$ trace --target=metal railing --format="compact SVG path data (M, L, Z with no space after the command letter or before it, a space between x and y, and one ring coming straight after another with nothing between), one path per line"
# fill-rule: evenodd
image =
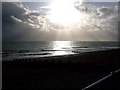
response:
M110 73L110 74L99 80L84 88L81 90L86 90L92 88L97 85L101 83L107 79L115 75L119 72L120 72L120 69L117 70Z

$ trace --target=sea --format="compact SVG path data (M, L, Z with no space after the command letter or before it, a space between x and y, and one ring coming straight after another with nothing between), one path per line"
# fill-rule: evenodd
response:
M5 41L7 42L2 42L2 60L8 60L21 59L38 58L49 57L56 56L60 56L71 55L84 53L88 52L101 51L106 50L119 48L118 46L118 42L114 42L102 41L95 42L97 41Z

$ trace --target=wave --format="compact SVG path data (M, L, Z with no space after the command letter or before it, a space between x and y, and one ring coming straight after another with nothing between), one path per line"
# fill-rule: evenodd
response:
M65 49L61 50L63 49L59 50L49 49L43 49L40 51L65 51Z
M27 56L40 55L47 55L52 53L22 53L24 54L19 54L19 55L23 56Z
M24 53L29 52L29 50L21 50L17 53Z
M2 50L2 54L7 53L22 53L31 52L28 50Z
M87 47L70 47L73 48L89 48Z

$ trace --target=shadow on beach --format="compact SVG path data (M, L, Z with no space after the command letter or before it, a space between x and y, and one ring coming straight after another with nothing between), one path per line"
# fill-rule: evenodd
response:
M76 55L53 57L40 58L32 59L22 59L11 61L6 61L2 62L3 70L3 90L5 89L9 89L14 88L12 89L19 88L63 88L77 88L81 89L104 77L110 73L110 72L120 68L120 58L119 60L120 49L112 49L114 50L100 51L84 53ZM120 77L117 76L115 77L104 84L101 85L96 88L120 88L119 84L120 82Z

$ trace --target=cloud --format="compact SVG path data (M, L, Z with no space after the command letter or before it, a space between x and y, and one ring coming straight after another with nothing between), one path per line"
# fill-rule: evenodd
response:
M118 6L111 7L107 7L103 6L99 8L97 8L97 11L101 17L108 17L108 15L111 16L115 16L119 13L117 13L118 9Z
M20 3L12 3L8 2L10 3L3 3L3 22L7 22L11 21L13 22L16 21L17 22L21 22L25 24L26 25L28 25L32 27L30 28L35 28L35 26L38 26L36 28L38 28L39 25L40 28L38 29L43 29L41 27L45 25L43 25L45 21L44 18L44 14L39 11L31 10L29 10L29 8L25 6L24 6ZM12 18L14 20L14 21L12 21Z
M50 2L55 0L0 0L3 2L20 2L18 1L25 2ZM119 2L119 0L82 0L85 2Z
M93 31L98 30L102 30L107 31L105 30L114 31L118 31L118 27L117 29L118 25L118 6L107 7L103 6L101 7L97 7L93 5L85 5L87 4L83 5L82 7L77 7L77 8L79 11L85 13L83 14L87 16L88 17L84 17L87 19L83 19L81 24L84 26L82 27L87 26L88 26L89 30L95 30ZM84 23L85 22L87 23Z
M13 16L10 17L17 22L23 23L22 22L22 20L17 18Z
M118 7L116 6L109 7L105 6L97 7L93 4L87 4L85 3L81 5L77 4L76 9L79 11L83 18L77 23L74 24L69 27L65 27L61 25L56 24L49 21L49 18L47 18L48 14L42 11L38 10L31 10L26 6L19 2L15 3L13 2L5 3L4 1L3 6L3 18L3 40L117 40L118 26ZM72 33L70 34L68 36L68 33Z

